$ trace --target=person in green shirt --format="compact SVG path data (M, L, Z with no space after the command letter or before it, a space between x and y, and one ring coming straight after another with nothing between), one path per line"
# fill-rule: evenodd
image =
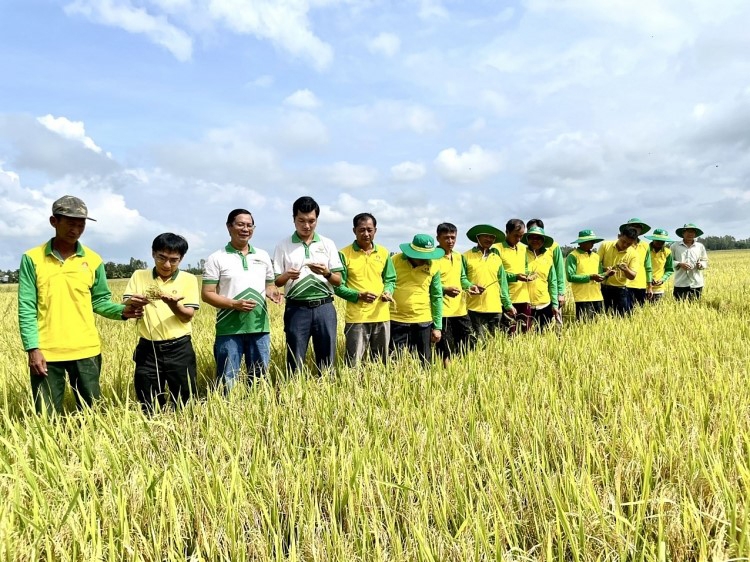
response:
M653 303L663 298L665 291L665 283L671 278L674 273L674 268L672 254L669 244L675 243L675 240L669 238L667 230L656 228L651 236L645 236L645 238L651 241L649 245L649 250L652 268L652 280L648 288L647 299Z
M566 257L566 275L571 287L575 304L576 320L588 319L600 314L604 311L603 298L601 284L605 279L600 255L592 250L595 244L604 240L597 236L592 229L580 230L576 240L571 243L579 246Z

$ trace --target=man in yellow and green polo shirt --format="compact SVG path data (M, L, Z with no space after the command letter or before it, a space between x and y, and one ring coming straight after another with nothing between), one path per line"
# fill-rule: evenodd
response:
M523 236L521 242L527 246L527 264L529 275L528 289L534 327L542 330L552 322L556 322L559 314L558 293L558 286L553 252L551 248L554 241L551 236L546 235L543 228L533 225Z
M603 242L599 247L598 252L602 263L604 279L602 288L605 310L621 316L629 315L633 307L628 289L629 283L636 277L638 268L638 257L633 247L638 237L638 232L634 227L627 226L621 230L617 240Z
M156 401L161 408L168 404L168 395L176 406L187 402L196 389L196 357L191 338L192 329L191 320L199 306L199 290L197 278L192 274L179 270L179 265L188 249L188 243L182 236L172 233L164 233L157 236L152 242L152 255L155 264L153 268L135 271L128 282L122 299L143 305L144 314L138 325L140 338L133 357L135 363L134 384L136 395L145 413L152 413Z
M100 256L79 242L89 219L87 207L79 198L67 195L55 201L49 221L56 235L47 242L29 250L23 255L19 269L18 314L21 339L28 356L32 391L37 412L62 413L67 372L79 408L91 404L100 397L101 344L94 320L94 313L113 319L140 318L143 313L143 309L133 303L117 304L112 302L103 262Z
M526 332L530 329L532 316L528 286L529 278L527 263L526 245L521 242L521 238L525 234L526 228L524 222L519 219L511 219L506 223L505 240L494 245L500 253L507 278L511 300L516 311L515 321L508 326L508 332L511 336L516 333L519 325L522 333Z
M579 231L578 238L571 243L579 246L566 257L566 275L571 287L575 303L576 319L581 320L594 317L604 311L601 283L604 278L600 255L593 251L594 244L604 240L595 234L593 230L588 229Z
M636 252L638 267L636 277L627 285L631 300L633 305L643 305L646 301L648 289L652 281L652 270L651 255L649 251L649 243L638 238L633 246ZM643 235L650 230L650 226L637 218L630 218L628 222L620 226L620 232L624 228L628 226L635 228L639 236Z
M349 365L359 364L365 355L385 361L388 353L390 338L390 315L389 304L392 300L396 277L395 270L388 251L384 246L374 244L374 239L377 232L377 220L371 213L360 213L353 218L353 231L356 239L352 244L341 249L339 253L343 269L341 273L341 284L334 288L335 294L347 301L344 332L346 345L345 358Z
M505 241L505 234L494 226L486 224L472 226L467 232L467 237L477 245L463 254L466 261L467 276L473 287L467 292L467 308L475 337L482 337L495 334L502 326L504 314L508 316L508 322L514 321L516 312L511 302L506 274L500 253L494 243Z
M396 351L411 350L417 354L423 365L430 365L432 357L431 343L438 343L441 338L443 306L443 298L439 259L443 257L444 251L436 246L432 236L425 234L416 234L411 243L400 244L401 253L392 257L396 275L396 282L393 295L394 305L391 311L391 350Z
M663 298L665 291L665 284L671 277L674 273L674 268L672 254L669 244L676 242L670 238L666 230L656 228L651 236L645 236L646 239L650 240L649 249L651 259L652 271L652 281L649 286L648 291L647 298L653 302L655 302Z
M460 254L453 251L455 246L458 231L456 226L451 223L445 222L438 225L436 239L439 247L444 250L445 254L439 261L440 265L443 296L443 319L441 339L436 346L437 353L442 357L444 366L449 366L452 355L462 353L472 348L475 340L472 328L472 324L468 314L464 292L475 293L479 290L468 280L466 258Z
M552 253L553 260L557 282L557 296L560 313L557 318L558 322L562 322L562 311L566 301L566 281L565 260L561 249L558 243L554 239L552 245L549 249ZM535 226L545 229L544 220L537 218L527 220L526 227L527 231L531 228Z

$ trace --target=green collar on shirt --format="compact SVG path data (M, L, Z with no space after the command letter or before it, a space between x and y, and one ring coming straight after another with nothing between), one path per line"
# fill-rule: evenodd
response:
M483 253L484 255L484 251L478 246L476 246L471 249L472 252L479 253ZM499 251L495 248L494 247L490 247L488 251L488 255L494 253L498 255L499 255Z
M295 231L292 235L291 239L293 243L301 243L305 245L309 245L304 242L303 242ZM320 237L317 232L314 232L313 235L312 242L320 242Z
M231 245L231 243L228 243L225 247L225 251L228 253L233 253L245 255L239 250L238 250ZM256 252L252 245L248 244L248 253L252 254L256 253Z
M48 242L45 248L45 256L53 255L59 259L61 258L54 250L53 246L53 242L54 238L51 238ZM76 250L75 255L79 257L85 256L85 251L83 247L80 242L76 242Z
M174 281L178 275L180 270L178 269L171 275L170 280ZM156 268L155 266L152 270L152 275L153 279L155 279L159 276Z
M358 244L355 240L352 244L353 249L356 251L364 251ZM377 250L377 246L373 241L371 251L374 252Z

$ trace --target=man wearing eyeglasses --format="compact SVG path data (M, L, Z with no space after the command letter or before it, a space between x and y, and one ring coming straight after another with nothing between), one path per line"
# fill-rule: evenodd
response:
M124 292L123 299L143 307L143 318L138 321L139 340L133 358L135 365L134 384L137 397L145 413L153 411L156 402L163 408L168 402L169 397L177 405L185 403L196 390L196 358L191 339L192 328L191 321L199 305L198 279L192 274L179 270L179 265L188 249L188 244L184 237L171 233L164 233L157 236L152 243L152 256L156 265L151 269L138 270L133 273Z
M214 348L218 382L228 391L234 387L239 378L243 355L250 383L266 373L269 367L271 346L269 317L266 297L278 304L281 298L274 284L274 273L269 253L250 244L256 226L252 214L246 209L239 208L231 211L227 218L226 225L230 240L226 246L210 255L205 264L201 293L203 300L218 309L216 320L216 336Z

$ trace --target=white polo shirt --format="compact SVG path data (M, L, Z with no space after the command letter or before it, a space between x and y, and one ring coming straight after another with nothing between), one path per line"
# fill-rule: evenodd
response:
M266 298L266 285L272 283L274 278L273 268L269 254L266 251L249 246L247 256L228 244L224 248L210 255L206 261L204 270L203 283L209 285L216 285L217 294L232 299L253 300L258 304L252 311L246 312L229 309L219 309L216 321L216 335L232 335L269 332L270 328Z
M300 269L300 277L296 279L290 279L284 286L286 299L303 300L313 300L331 297L334 290L332 285L321 275L315 274L309 269L308 264L313 263L322 263L332 272L338 272L344 269L337 249L333 241L320 235L316 231L310 244L303 243L296 232L292 236L284 239L275 247L273 262L274 273L277 277L291 268Z

